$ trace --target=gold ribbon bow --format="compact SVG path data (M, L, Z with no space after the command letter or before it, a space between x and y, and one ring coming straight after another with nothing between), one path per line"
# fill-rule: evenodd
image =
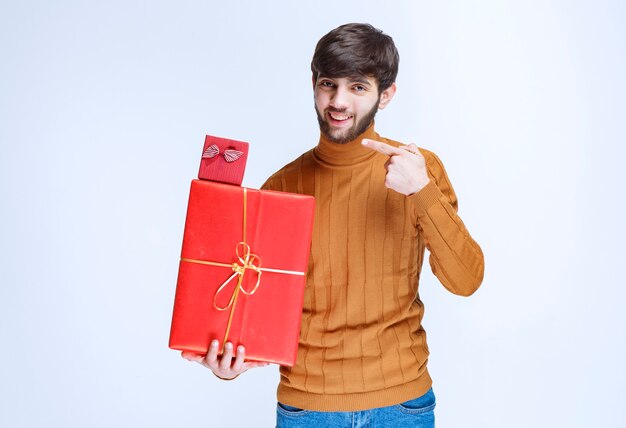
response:
M216 300L218 295L228 284L235 276L239 275L239 279L236 288L248 295L254 294L258 288L260 283L262 271L260 268L261 260L257 255L251 254L249 245L244 242L239 242L236 247L237 258L241 264L236 262L231 265L231 267L234 273L219 287L214 296L214 307L218 310L223 311L229 308L234 303L235 295L238 291L234 291L228 304L223 307L218 306ZM243 279L246 269L250 269L257 272L257 281L254 288L248 292L242 285ZM243 254L240 254L240 248L243 248Z
M224 345L227 340L235 311L238 295L240 291L247 295L253 295L259 287L262 273L260 269L261 260L257 255L251 254L249 245L244 242L239 242L236 247L237 258L241 264L234 262L231 266L234 273L219 287L214 296L213 302L214 306L217 310L224 311L230 307L231 309L223 342ZM237 284L226 307L221 307L217 304L216 300L221 291L228 285L233 278L238 275L239 277ZM251 269L257 273L257 279L256 284L252 290L248 292L242 285L243 280L246 269ZM243 248L243 256L240 252L240 248Z

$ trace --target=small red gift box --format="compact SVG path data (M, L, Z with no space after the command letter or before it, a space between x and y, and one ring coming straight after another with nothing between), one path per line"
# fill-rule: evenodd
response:
M289 366L295 364L300 328L306 271L308 263L313 222L314 198L310 196L271 191L256 190L206 181L192 180L169 343L170 348L206 354L211 340L218 339L222 345L227 341L246 346L246 360L266 361Z
M244 173L248 155L248 143L244 142L206 135L198 176L201 179L215 181L237 185L241 185Z

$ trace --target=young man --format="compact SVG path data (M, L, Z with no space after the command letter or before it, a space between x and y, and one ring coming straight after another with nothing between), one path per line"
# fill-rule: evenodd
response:
M395 95L399 57L392 39L372 26L364 24L346 24L330 32L318 42L311 65L315 104L321 134L317 146L271 176L263 187L267 189L315 195L316 211L297 362L293 368L281 367L281 380L278 389L277 426L281 427L328 426L358 426L433 427L435 400L427 367L428 350L425 332L421 325L424 308L417 291L425 250L429 249L431 269L444 286L453 293L468 296L478 288L483 278L484 261L481 249L471 237L457 213L457 199L441 162L432 152L381 137L374 129L374 118L378 110L386 107ZM184 354L185 358L200 362L221 378L231 379L250 368L265 364L244 361L245 350L240 346L233 361L233 345L227 344L223 357L217 357L218 343L214 341L206 358Z

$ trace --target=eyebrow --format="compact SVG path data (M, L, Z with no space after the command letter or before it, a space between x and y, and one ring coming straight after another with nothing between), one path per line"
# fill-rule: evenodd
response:
M358 83L363 84L369 86L371 86L371 84L367 79L365 76L358 76L354 77L348 77L350 83Z
M356 76L345 76L348 79L349 83L357 83L369 86L372 86L372 83L367 80L367 76L358 75ZM325 78L331 80L335 79L332 77L320 74L317 79L321 79Z

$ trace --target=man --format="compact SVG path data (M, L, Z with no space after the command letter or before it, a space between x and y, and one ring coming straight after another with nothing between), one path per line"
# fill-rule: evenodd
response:
M315 104L321 134L318 145L270 177L263 187L267 189L315 195L316 210L297 361L293 368L281 367L281 379L278 390L277 427L330 426L358 426L433 427L435 400L427 367L428 350L425 332L421 325L423 306L418 293L418 285L425 249L429 249L431 269L444 286L453 293L468 296L478 288L482 280L484 265L481 249L471 237L457 213L457 199L441 162L432 152L381 137L374 130L374 118L378 110L386 107L395 95L399 57L392 38L367 24L346 24L330 32L318 42L311 65ZM245 350L240 346L233 361L233 346L227 343L223 357L218 357L218 342L214 341L206 358L185 353L183 357L203 363L220 378L231 379L250 368L266 364L245 361Z

